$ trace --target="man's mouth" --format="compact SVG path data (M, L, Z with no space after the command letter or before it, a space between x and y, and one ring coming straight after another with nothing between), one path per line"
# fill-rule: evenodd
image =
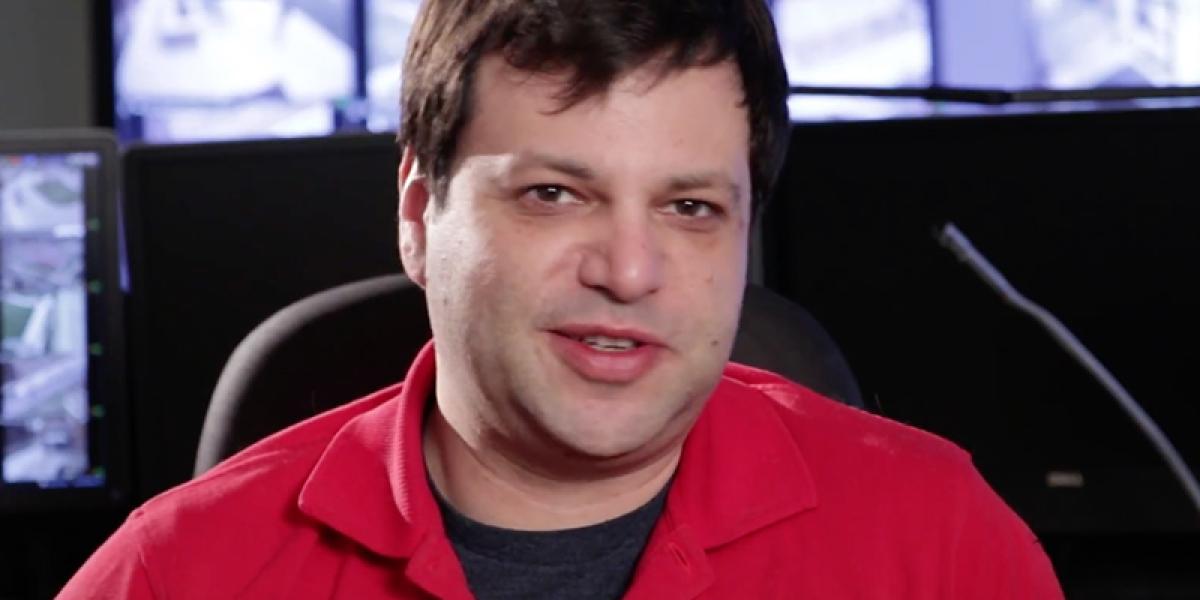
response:
M622 384L634 382L648 372L661 359L665 345L650 333L636 329L595 325L579 324L566 326L553 330L551 339L558 355L572 369L588 380L607 383Z
M552 330L555 334L572 339L593 349L601 351L616 352L633 350L646 346L665 346L664 342L646 330L634 327L581 323L561 325Z
M585 344L594 349L605 352L619 352L631 350L641 346L642 343L630 338L622 338L599 335L575 336L567 336Z

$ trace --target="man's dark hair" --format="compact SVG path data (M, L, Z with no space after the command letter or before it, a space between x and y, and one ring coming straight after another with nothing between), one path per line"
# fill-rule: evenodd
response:
M410 148L434 181L435 189L443 192L460 133L470 116L472 84L481 58L497 51L515 68L527 71L566 71L572 74L562 93L563 109L605 89L622 74L663 55L662 74L695 66L711 66L732 58L739 68L751 134L749 139L754 215L767 197L783 161L788 142L787 79L771 15L763 0L425 0L412 31L404 63L399 144Z

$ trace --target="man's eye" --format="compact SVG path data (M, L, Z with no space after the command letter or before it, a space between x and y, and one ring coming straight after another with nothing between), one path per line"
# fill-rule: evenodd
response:
M560 204L574 201L575 197L571 192L564 187L555 185L537 185L526 189L524 195L529 198L545 204Z
M671 202L671 208L674 213L680 216L690 218L705 218L714 216L718 214L719 209L711 203L699 200L691 199L682 199Z

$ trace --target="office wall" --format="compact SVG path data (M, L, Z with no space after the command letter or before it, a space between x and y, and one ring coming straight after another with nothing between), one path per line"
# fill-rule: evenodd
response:
M93 121L93 91L91 61L91 16L93 0L0 0L0 130L9 129L89 126Z

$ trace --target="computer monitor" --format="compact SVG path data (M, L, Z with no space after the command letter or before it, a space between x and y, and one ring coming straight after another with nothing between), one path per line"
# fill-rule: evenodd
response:
M420 0L363 0L366 4L365 14L366 24L367 81L368 107L367 125L371 131L393 131L399 128L402 63L407 46L407 42L420 5Z
M354 116L358 102L358 48L354 0L110 0L112 5L113 75L117 129L124 140L174 142L324 135L360 120Z
M810 86L922 87L933 84L933 54L929 0L862 0L851 2L836 0L774 0L771 5L780 44L791 85ZM919 109L905 103L864 97L796 95L789 100L789 108L793 119L799 121L821 121L833 119L885 118L908 114Z
M1144 405L1195 469L1200 463L1200 405L1192 400L1195 342L1200 334L1198 275L1200 203L1195 202L1195 140L1200 134L1200 108L796 125L781 184L763 219L764 274L767 285L810 309L842 348L867 400L878 404L883 414L946 436L971 452L980 470L1008 502L1040 532L1109 532L1200 531L1200 522L1164 462L1105 391L1033 321L1008 306L934 240L934 228L952 220L1018 289L1059 316Z
M400 272L396 225L398 152L392 134L135 147L125 153L125 209L130 259L131 289L129 310L131 393L137 405L133 417L138 447L154 449L136 455L139 494L145 497L190 478L204 416L220 372L236 345L258 324L288 304L337 285L377 275Z
M115 141L103 132L31 133L0 133L0 291L3 385L0 395L0 509L45 508L110 504L124 500L127 492L126 410L117 207L118 174Z
M1025 0L1037 67L1036 72L1041 74L1040 88L1078 88L1128 86L1200 86L1200 3L1190 0Z

